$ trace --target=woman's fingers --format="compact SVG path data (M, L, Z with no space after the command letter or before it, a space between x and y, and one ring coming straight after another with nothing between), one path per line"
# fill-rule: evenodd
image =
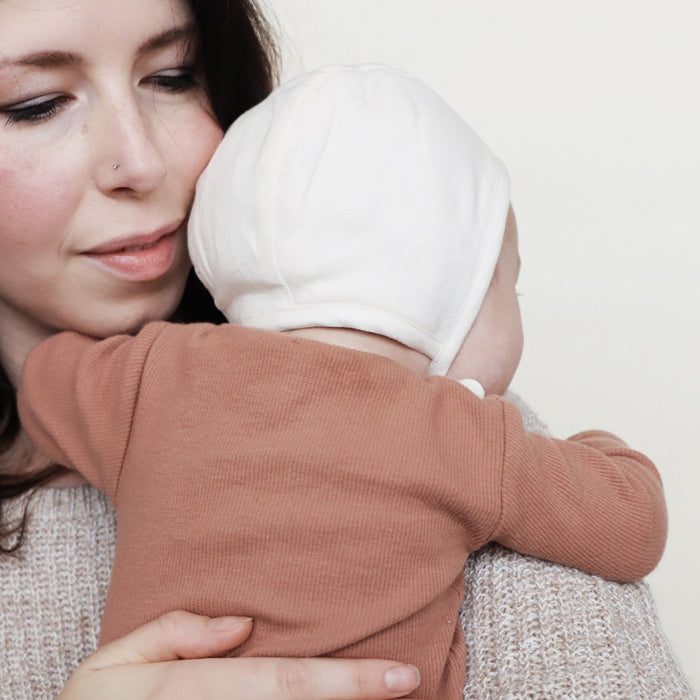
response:
M58 700L223 700L386 700L403 696L415 689L421 680L416 668L389 661L328 659L216 658L245 641L251 632L253 622L247 617L210 618L183 612L172 612L99 649L75 671Z
M163 663L117 666L100 670L71 680L59 700L194 700L385 700L405 696L419 683L419 675L415 669L384 661L318 659L226 658L219 659L181 660Z
M118 665L172 661L178 659L196 659L222 655L244 642L250 634L253 624L251 618L239 617L210 618L181 611L175 611L164 615L117 640L100 648L83 663L85 670L94 671Z
M224 700L330 700L382 700L404 696L416 688L420 681L418 669L388 661L336 659L266 659L239 658L241 659L209 660L211 664L226 663L230 664L226 670L216 674L219 679L228 679L231 685L227 685L222 680L212 696ZM187 673L181 666L177 671Z

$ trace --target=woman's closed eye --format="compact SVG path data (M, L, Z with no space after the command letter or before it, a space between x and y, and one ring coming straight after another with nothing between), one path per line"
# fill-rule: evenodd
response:
M0 115L4 115L6 125L21 124L34 124L48 120L60 111L72 98L67 95L49 95L34 98L6 106L0 107ZM165 70L149 75L141 80L142 85L150 86L159 91L172 94L179 94L201 87L197 79L194 67L187 66Z
M37 123L48 119L54 115L65 105L69 102L71 98L65 95L56 95L54 96L43 96L12 105L0 108L0 114L4 114L6 124L10 125L24 122L29 123Z
M150 75L142 80L142 83L153 85L157 89L171 93L182 93L200 86L196 78L194 67L187 66L175 68L163 71Z

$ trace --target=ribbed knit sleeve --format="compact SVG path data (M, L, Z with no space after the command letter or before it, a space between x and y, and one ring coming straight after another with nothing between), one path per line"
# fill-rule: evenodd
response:
M623 441L608 433L593 431L576 435L568 440L558 440L525 431L520 414L515 406L503 401L505 431L501 518L493 539L503 545L521 552L572 566L620 582L637 580L648 574L660 560L665 544L667 529L667 514L661 481L655 466L643 455L628 448Z
M37 447L53 461L79 471L88 480L115 501L122 467L140 387L140 381L149 351L166 324L154 322L136 336L119 335L100 342L73 332L56 334L33 349L24 365L18 399L18 407L22 424Z

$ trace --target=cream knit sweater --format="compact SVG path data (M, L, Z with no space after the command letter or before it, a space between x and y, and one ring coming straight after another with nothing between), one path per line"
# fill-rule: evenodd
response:
M463 612L469 658L465 698L493 699L542 698L598 698L682 700L695 697L659 627L651 594L644 583L619 585L574 570L522 556L496 546L490 546L471 557L467 569L467 595ZM16 557L0 559L0 699L5 700L46 700L55 698L69 674L96 646L99 621L109 579L115 534L115 516L106 498L88 486L68 489L43 489L34 498L24 544ZM527 428L544 431L536 416L521 403Z

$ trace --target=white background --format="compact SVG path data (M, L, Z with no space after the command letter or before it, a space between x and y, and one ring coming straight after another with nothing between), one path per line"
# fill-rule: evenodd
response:
M697 203L700 198L700 4L695 0L588 0L584 3L552 0L267 0L267 9L277 17L285 53L285 79L327 63L385 62L410 71L427 82L457 109L508 166L512 181L512 198L519 224L523 269L519 286L526 332L526 352L513 386L561 438L585 428L607 428L655 460L664 478L670 515L670 534L663 562L649 578L664 628L695 687L700 689L700 507L700 370L700 227Z

